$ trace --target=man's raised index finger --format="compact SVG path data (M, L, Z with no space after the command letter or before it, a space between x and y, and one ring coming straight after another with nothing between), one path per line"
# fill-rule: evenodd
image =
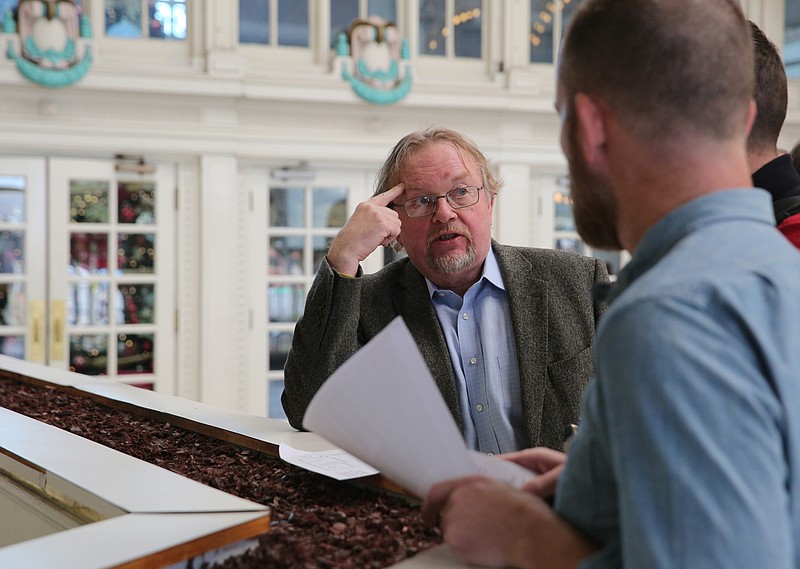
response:
M374 196L373 200L377 203L383 205L388 205L404 192L405 188L403 183L400 183L383 193Z

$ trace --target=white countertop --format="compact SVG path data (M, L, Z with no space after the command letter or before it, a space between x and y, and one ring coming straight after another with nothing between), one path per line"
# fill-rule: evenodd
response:
M194 528L204 530L216 520L237 523L262 516L264 507L229 495L61 430L51 427L0 408L0 446L45 467L53 480L61 478L90 489L92 493L125 510L128 514L65 532L0 549L0 567L73 567L47 558L46 551L58 551L65 547L87 556L80 568L113 566L108 556L115 550L124 551L124 543L145 541L156 549L171 541L183 539ZM296 431L287 422L225 409L179 397L160 394L113 381L57 370L0 355L0 368L30 377L182 418L275 445L286 443L299 450L317 451L335 448L330 442L313 433ZM471 566L458 562L446 546L438 546L394 565L399 569L465 569ZM180 526L168 531L154 525L161 515L179 516L180 525L163 517L165 527ZM132 496L131 488L148 488L148 495ZM189 512L206 513L208 520L185 515ZM134 540L130 539L138 526L145 532ZM39 547L33 543L47 540L48 547ZM19 565L24 558L37 563ZM79 445L82 450L69 449L69 445ZM220 514L228 511L226 521Z

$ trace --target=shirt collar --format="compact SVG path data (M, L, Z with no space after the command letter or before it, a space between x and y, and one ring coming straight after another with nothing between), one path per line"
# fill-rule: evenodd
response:
M608 302L613 302L623 291L662 259L679 242L688 235L701 228L718 222L736 219L760 222L775 225L771 205L771 196L763 190L751 188L736 188L704 195L683 205L664 216L645 233L633 255L631 260L620 272L616 280L609 290L607 298Z
M490 247L487 256L483 265L483 271L481 277L477 282L480 282L485 279L499 289L505 290L505 288L498 263L492 247ZM429 293L431 296L440 289L428 279L425 278Z

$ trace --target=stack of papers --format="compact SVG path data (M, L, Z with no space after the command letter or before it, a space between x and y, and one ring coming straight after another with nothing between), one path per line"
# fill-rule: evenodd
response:
M502 480L519 487L536 475L514 463L469 450L405 323L398 317L346 362L324 383L310 403L304 419L304 428L316 433L361 460L370 475L370 466L419 497L424 498L431 486L441 481L464 476L478 474ZM299 457L294 453L294 459L326 462L326 457ZM280 454L289 453L294 449L282 449ZM345 458L340 455L335 460L340 461Z
M343 450L338 448L320 451L308 451L295 448L282 442L279 446L279 457L285 461L310 471L318 473L339 480L355 479L378 474L378 470L360 460Z

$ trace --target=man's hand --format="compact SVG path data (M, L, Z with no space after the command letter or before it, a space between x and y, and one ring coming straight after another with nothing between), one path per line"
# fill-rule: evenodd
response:
M443 482L433 486L424 501L421 514L426 523L433 525L438 521L446 543L458 558L466 562L491 567L504 567L548 569L574 569L587 557L596 551L596 546L561 518L540 498L502 482L476 476L472 476Z
M386 246L400 234L401 224L397 211L387 206L404 192L404 185L400 183L389 190L360 203L332 243L327 255L328 261L332 268L341 274L355 276L360 263L379 246Z
M523 489L542 498L549 498L555 495L556 487L567 456L561 452L542 447L537 447L516 452L503 454L499 457L514 462L540 475L527 483Z

